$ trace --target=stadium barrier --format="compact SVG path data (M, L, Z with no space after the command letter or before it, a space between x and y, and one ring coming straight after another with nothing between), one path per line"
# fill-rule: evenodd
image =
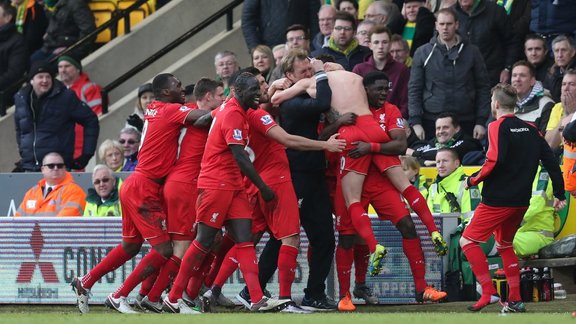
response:
M27 217L18 218L10 217L0 217L0 287L0 304L74 304L76 299L69 284L75 276L83 275L100 261L114 247L121 241L121 217L68 217L64 218L52 217L39 218ZM381 303L414 303L414 286L408 262L402 251L402 239L399 233L391 223L373 219L373 226L377 239L385 244L388 250L382 273L376 277L368 277L367 283L379 297ZM92 289L91 303L98 304L103 302L108 294L116 290L150 248L146 242L140 254L120 268L104 276ZM426 278L430 284L441 287L447 257L441 258L436 255L425 226L414 216L417 231L421 238L427 267ZM308 275L308 263L306 259L308 248L308 240L302 231L301 236L302 241L292 296L297 300L302 298ZM442 233L451 233L457 224L457 215L435 215L435 221ZM228 281L223 290L225 295L233 297L243 288L244 282L238 270ZM327 281L328 294L334 297L337 286L337 281L333 271ZM275 275L268 286L273 295L278 293L277 276ZM266 236L258 246L258 250L262 249L267 239ZM136 296L137 290L131 293L131 297Z

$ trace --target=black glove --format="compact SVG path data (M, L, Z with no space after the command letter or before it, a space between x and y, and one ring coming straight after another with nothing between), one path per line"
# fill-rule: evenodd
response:
M82 154L81 156L73 160L72 163L71 168L75 170L80 170L85 168L92 156L93 155Z
M14 163L16 167L11 171L14 173L26 172L25 171L24 167L23 169L22 161L20 160Z
M141 133L143 128L144 122L137 114L132 114L126 120L129 125L134 127L138 129Z

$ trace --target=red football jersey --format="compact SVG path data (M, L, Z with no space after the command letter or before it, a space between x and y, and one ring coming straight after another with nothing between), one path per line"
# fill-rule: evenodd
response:
M249 154L250 158L259 174L266 184L270 185L290 181L290 173L289 164L284 146L274 140L268 138L266 134L269 130L277 125L272 116L262 109L250 109L247 113L247 120L249 128L249 134L248 143L245 149Z
M176 162L169 176L170 181L175 181L189 183L194 179L198 179L202 159L208 135L208 128L203 128L195 127L191 125L187 125L182 131L179 140L179 148ZM199 108L194 104L185 104L189 107L194 110Z
M198 188L228 190L239 190L243 189L242 175L228 144L235 144L245 146L247 142L248 130L248 125L246 119L246 113L234 97L224 105L220 107L214 117L209 133L201 165L201 171L198 180Z
M372 110L374 116L384 130L389 133L392 129L404 129L405 127L403 118L401 113L398 107L390 103L385 102L384 106L378 109Z
M158 101L153 101L145 110L145 120L142 135L141 144L138 155L138 162L135 171L141 173L147 177L153 179L161 179L167 176L176 161L178 146L178 138L182 127L185 123L185 120L191 109L183 105L176 103L166 103Z

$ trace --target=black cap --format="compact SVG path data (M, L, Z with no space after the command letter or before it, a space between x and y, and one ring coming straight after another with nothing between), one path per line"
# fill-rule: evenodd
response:
M36 74L43 73L49 73L52 78L54 78L54 70L51 65L51 64L45 61L35 61L37 62L33 62L31 67L28 73L28 77L30 81Z
M142 85L138 88L138 95L139 99L141 97L143 93L148 92L153 92L153 88L151 83L147 83Z

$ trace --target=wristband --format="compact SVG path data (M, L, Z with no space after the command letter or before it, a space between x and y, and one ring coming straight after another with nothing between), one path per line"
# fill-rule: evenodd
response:
M316 82L324 80L328 80L327 75L325 71L321 70L322 71L319 71L314 74L314 79L315 77Z
M380 144L378 143L370 143L371 148L371 152L374 153L379 153L380 151Z

